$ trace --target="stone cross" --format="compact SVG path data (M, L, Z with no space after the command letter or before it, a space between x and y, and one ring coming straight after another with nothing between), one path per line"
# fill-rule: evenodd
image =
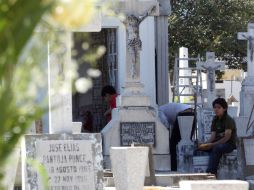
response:
M139 26L142 21L148 16L158 14L158 2L155 0L149 0L145 1L139 0L126 0L124 1L120 1L120 5L119 6L118 11L123 13L125 16L125 20L124 18L123 22L126 28L126 47L127 45L126 52L126 87L131 86L131 87L136 86L140 86L140 52L142 48L142 43L140 39L139 32Z
M247 40L248 44L247 45L247 71L248 77L254 77L254 23L248 23L248 32L238 32L238 39L241 40Z
M209 107L211 106L212 102L215 98L215 71L218 70L224 70L225 66L225 63L221 61L220 62L216 62L215 59L215 53L213 52L206 52L206 62L197 62L197 69L204 70L208 71L207 72L207 92L208 102L207 102Z

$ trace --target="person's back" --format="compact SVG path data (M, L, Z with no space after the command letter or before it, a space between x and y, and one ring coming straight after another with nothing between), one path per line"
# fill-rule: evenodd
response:
M163 112L163 113L166 117L168 121L168 122L170 125L174 125L176 118L179 112L181 112L187 109L191 108L191 106L186 104L178 103L168 103L166 104L165 104L159 107L159 111Z

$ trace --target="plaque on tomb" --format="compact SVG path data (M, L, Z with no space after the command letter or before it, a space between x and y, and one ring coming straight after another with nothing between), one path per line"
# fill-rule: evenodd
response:
M103 179L102 156L101 138L100 134L51 134L47 135L27 135L25 138L25 147L23 159L25 167L25 184L23 184L26 189L35 189L42 190L46 188L41 173L39 172L25 161L25 158L34 160L45 168L47 174L48 180L47 180L49 189L52 190L64 189L73 190L80 190L84 189L89 190L103 190Z
M137 144L149 144L155 146L155 122L121 122L120 125L120 129L121 145L124 146L128 146L132 144L132 143Z

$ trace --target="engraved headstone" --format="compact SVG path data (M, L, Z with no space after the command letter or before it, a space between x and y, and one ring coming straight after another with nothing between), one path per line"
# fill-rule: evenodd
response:
M207 72L207 92L208 102L207 100L208 107L210 107L212 106L212 102L215 98L215 71L218 70L224 70L225 66L225 63L221 61L215 61L215 53L213 52L206 52L206 62L197 62L197 68L201 70L206 70Z
M41 174L26 161L29 160L34 160L42 165L47 170L49 189L54 190L60 189L77 190L103 190L103 179L102 156L101 138L100 134L94 134L79 134L75 135L65 134L31 135L26 135L24 142L25 149L23 151L23 155L22 160L25 173L23 177L23 187L26 189L32 189L43 190L45 184L43 184Z

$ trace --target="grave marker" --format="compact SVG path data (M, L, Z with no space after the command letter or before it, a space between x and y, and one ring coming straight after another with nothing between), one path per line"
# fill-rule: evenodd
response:
M208 102L207 100L208 106L210 108L213 101L215 98L215 71L218 70L224 70L225 68L225 63L221 61L215 61L215 53L213 52L206 52L206 62L197 62L197 69L204 70L208 71L207 72L207 94Z
M23 186L27 189L34 189L43 190L42 180L39 173L26 163L26 159L35 159L45 167L49 178L48 179L49 189L54 190L61 189L76 190L80 190L84 189L89 190L103 190L103 176L102 159L101 138L100 134L80 134L75 136L67 134L52 134L48 135L26 135L24 144L26 148L23 153L24 155L22 160L25 171L25 178L23 178Z

